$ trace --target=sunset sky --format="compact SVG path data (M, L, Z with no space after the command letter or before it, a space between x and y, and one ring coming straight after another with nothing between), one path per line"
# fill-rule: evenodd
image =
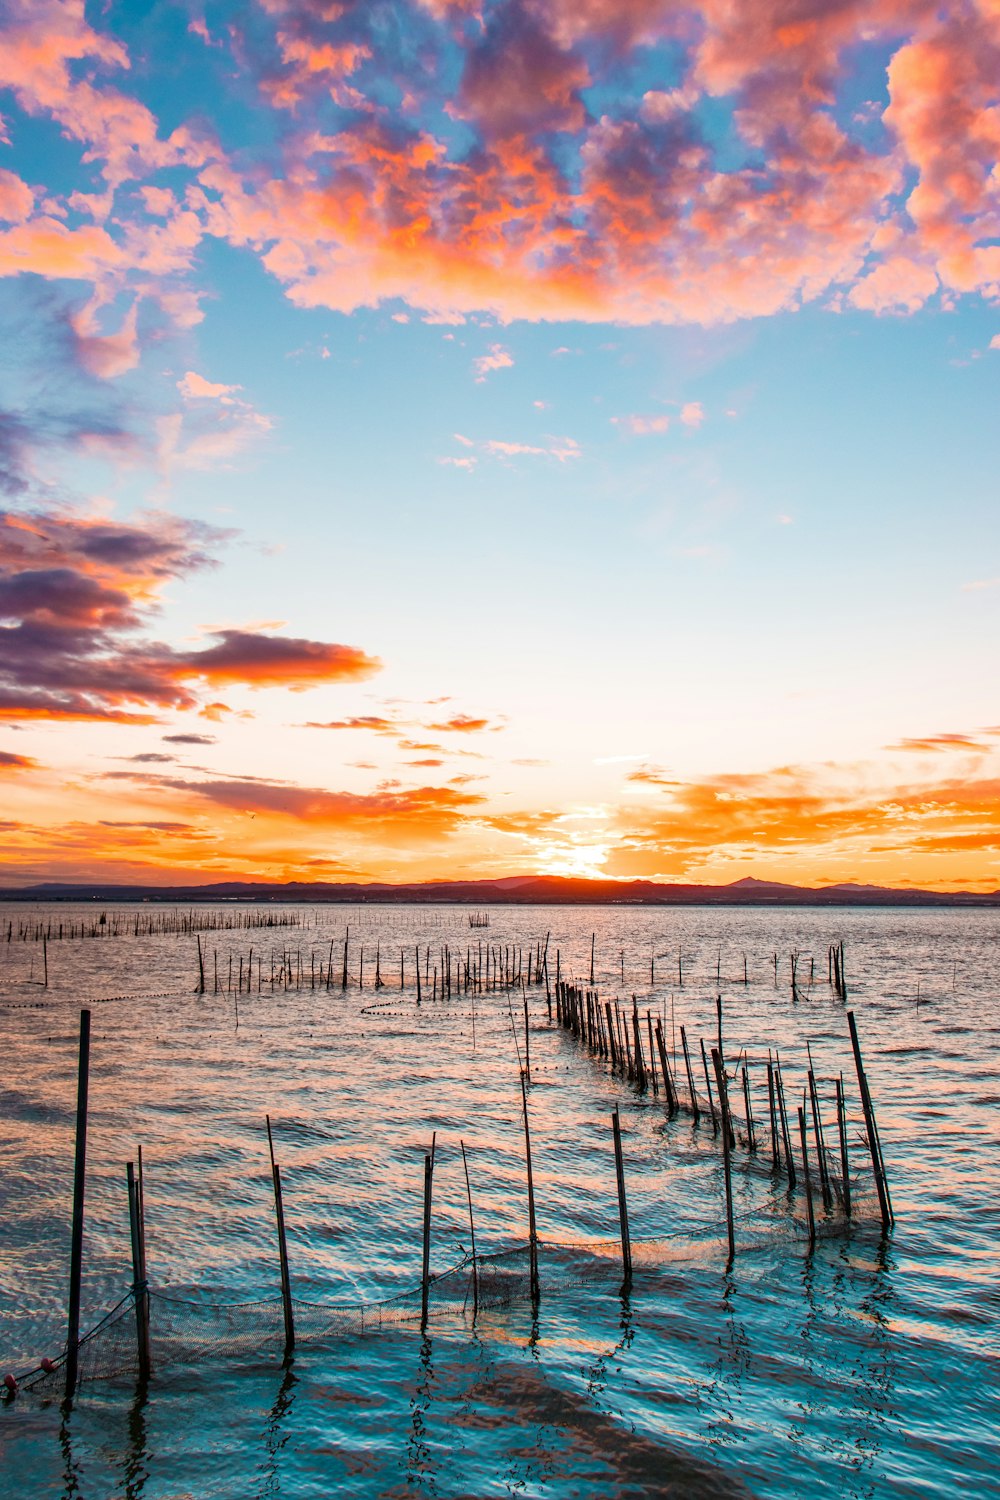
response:
M144 0L7 0L0 12L0 833L2 880L426 879L540 872L723 882L747 876L815 884L846 880L991 890L1000 887L1000 378L1000 0L699 0Z

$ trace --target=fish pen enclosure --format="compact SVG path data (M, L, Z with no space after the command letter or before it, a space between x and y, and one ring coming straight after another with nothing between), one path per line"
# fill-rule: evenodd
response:
M0 995L14 1177L3 1186L16 1249L14 1302L0 1312L0 1356L9 1412L102 1389L178 1389L204 1371L328 1370L330 1358L380 1361L374 1345L409 1338L508 1350L516 1329L570 1378L575 1349L645 1334L660 1381L699 1381L704 1394L682 1423L692 1443L715 1398L740 1405L737 1344L718 1368L720 1339L736 1338L733 1308L745 1299L747 1332L766 1360L787 1359L785 1327L802 1319L809 1353L787 1378L795 1399L833 1403L823 1441L847 1450L856 1394L838 1375L836 1341L881 1370L888 1332L868 1310L905 1243L929 1248L934 1238L920 1191L940 1161L950 1099L961 1109L968 1062L953 1066L962 983L986 988L992 941L945 950L937 935L886 956L825 913L724 917L707 936L665 914L490 910L487 925L451 911L266 912L284 930L180 924L130 933L131 943L63 945L42 984L16 957L42 938L12 937ZM835 1324L829 1347L815 1344L826 1318ZM961 1117L966 1146L978 1130L974 1115ZM778 1441L759 1409L749 1423Z

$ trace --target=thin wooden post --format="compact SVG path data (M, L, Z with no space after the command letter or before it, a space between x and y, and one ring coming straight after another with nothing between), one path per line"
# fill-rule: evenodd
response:
M821 1189L825 1211L829 1212L832 1206L832 1198L825 1158L825 1143L814 1072L810 1065L807 1075Z
M423 1225L421 1296L421 1332L427 1328L430 1275L430 1241L433 1165L433 1154L425 1154L424 1173Z
M893 1222L893 1217L874 1109L863 1064L853 1010L847 1014L863 1109L865 1116L869 1147L880 1205L883 1228L887 1229Z
M846 1114L842 1072L836 1080L836 1100L842 1174L842 1193L845 1213L849 1218L851 1214L851 1199Z
M780 1057L776 1057L776 1064L774 1073L776 1093L783 1144L790 1188L794 1188L796 1183L796 1176L790 1138L780 1062Z
M718 1124L710 1079L707 1055L703 1038L699 1038L700 1046L710 1111L714 1133L718 1132Z
M612 1067L615 1068L619 1063L617 1042L615 1036L615 1031L612 1019L612 1009L610 1001L606 1001L604 1006L607 1023L608 1038Z
M66 1398L72 1398L77 1383L79 1339L86 1162L91 1014L90 1009L82 1009L80 1015L76 1129L71 1240L70 1276L66 1357Z
M742 1072L742 1081L747 1125L748 1147L751 1152L756 1152L756 1140L747 1063L744 1062Z
M700 1113L695 1086L685 1026L682 1024L680 1028L683 1052L684 1056L691 1100L693 1119L696 1124L699 1120Z
M196 935L199 971L199 978L198 993L205 994L205 979L203 955L200 935Z
M720 1109L722 1117L723 1156L726 1205L729 1261L734 1260L735 1250L734 1217L731 1172L731 1159L729 1115L727 1090L721 1055L717 1048L712 1048L712 1058L720 1100Z
M632 1281L632 1264L630 1235L626 1195L619 1111L617 1105L612 1114L612 1120L621 1238L624 1282L627 1286Z
M668 1063L661 1023L658 1017L655 1027L656 1042L659 1053L669 1114L673 1115L678 1110L678 1100L671 1072Z
M815 1224L811 1175L809 1167L806 1127L804 1109L799 1107L798 1112L801 1146L803 1161L805 1194L806 1200L810 1249L815 1244Z
M539 1286L537 1248L537 1234L530 1136L525 1079L522 1072L521 1085L525 1144L528 1199L530 1274L532 1299L537 1302L539 1295Z
M590 982L593 986L595 976L594 972L595 950L596 934L592 932L592 940L590 962Z
M769 1053L767 1071L770 1132L771 1140L772 1169L776 1171L780 1168L780 1146L777 1127L775 1090L773 1066Z
M127 1179L133 1274L133 1291L135 1311L139 1376L144 1381L148 1379L150 1372L149 1321L148 1296L145 1267L140 1195L133 1162L127 1162Z
M346 990L348 986L348 955L349 933L349 926L345 928L345 934L341 983L342 990Z
M531 1082L530 1063L529 1020L527 997L526 999L526 993L523 997L524 1031L525 1047L525 1075L528 1082Z
M470 1181L464 1141L460 1141L466 1184L470 1226L473 1284L474 1318L478 1310L478 1265L477 1261L474 1220Z
M279 1257L285 1338L285 1359L289 1358L293 1351L295 1342L293 1313L290 1284L280 1171L275 1159L270 1118L268 1114L266 1119L279 1245Z

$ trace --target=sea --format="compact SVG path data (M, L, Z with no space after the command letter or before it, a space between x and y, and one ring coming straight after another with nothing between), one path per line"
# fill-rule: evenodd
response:
M88 1500L324 1500L327 1496L592 1499L646 1496L841 1500L1000 1496L1000 911L988 909L718 907L388 905L81 903L0 903L0 1373L19 1387L0 1404L0 1494ZM708 1112L669 1111L663 1085L639 1087L559 1023L556 977L640 1017L643 1046L657 1021L678 1094L690 1096L681 1029L704 1107L702 1045L721 1047L734 1107L744 1114L743 1068L756 1129L730 1152L734 1253L729 1255L724 1153ZM842 1076L853 1214L824 1205L813 1156L815 1235L810 1238L802 1170L793 1189L770 1144L767 1064L779 1058L793 1120L812 1069L831 1162L839 1161L835 1088ZM91 1364L69 1401L60 1368L66 1337L81 1010L92 1013L80 1331L118 1340L120 1369ZM150 1379L137 1379L127 1167L141 1152L152 1356ZM880 1219L847 1013L854 1015L885 1165L893 1223ZM286 1351L269 1125L281 1188L296 1344ZM632 1261L625 1276L612 1116L617 1109ZM539 1285L532 1293L526 1144L530 1145ZM428 1315L421 1300L427 1167L431 1152ZM842 943L845 995L830 979ZM42 1358L56 1371L33 1383Z

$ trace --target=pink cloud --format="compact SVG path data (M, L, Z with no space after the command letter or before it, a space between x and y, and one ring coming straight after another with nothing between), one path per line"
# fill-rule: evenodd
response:
M6 169L0 169L0 219L10 224L21 223L30 216L34 205L34 194L28 185L16 174Z
M484 382L488 374L496 370L513 367L514 361L510 353L498 344L493 344L488 353L476 359L473 363L478 384Z
M77 354L82 365L91 373L105 379L113 379L136 367L141 359L137 335L138 301L129 308L117 333L102 335L96 332L96 308L93 301L70 320L76 339Z

